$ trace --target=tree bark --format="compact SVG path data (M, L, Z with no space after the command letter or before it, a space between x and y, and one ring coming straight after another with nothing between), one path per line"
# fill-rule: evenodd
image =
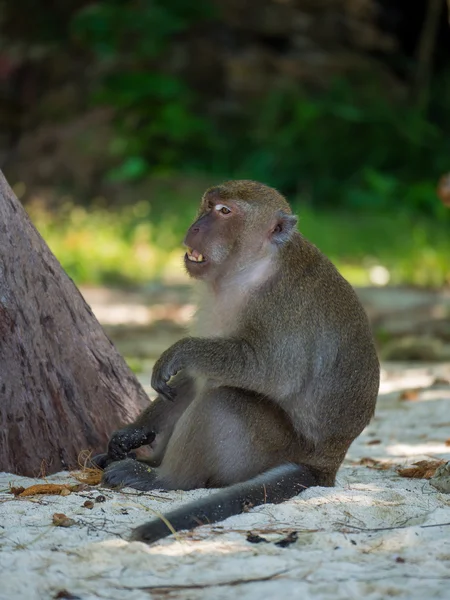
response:
M42 466L46 473L76 467L80 450L90 450L96 453L105 449L110 433L122 424L132 420L149 401L137 380L104 332L86 302L34 227L0 171L0 470L36 477Z

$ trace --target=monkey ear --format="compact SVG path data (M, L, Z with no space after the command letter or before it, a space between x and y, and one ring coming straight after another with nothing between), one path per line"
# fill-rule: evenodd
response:
M276 223L271 232L271 240L276 244L281 245L288 241L292 236L295 230L298 219L296 215L289 214L281 210L277 214L277 218Z

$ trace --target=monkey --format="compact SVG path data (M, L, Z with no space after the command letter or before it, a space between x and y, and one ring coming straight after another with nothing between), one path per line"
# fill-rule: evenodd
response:
M154 364L151 383L158 396L135 422L112 434L106 453L95 460L104 470L102 484L111 487L129 486L140 490L167 489L221 488L211 495L167 514L165 521L155 519L133 530L131 539L152 543L174 532L225 519L262 503L281 503L312 486L334 486L337 472L349 447L373 416L379 387L380 367L368 319L355 291L326 256L297 230L297 219L285 197L275 189L251 180L229 181L208 189L202 198L197 217L184 238L186 270L200 288L199 303L191 334L169 347ZM152 455L146 460L136 460L131 450L148 443Z

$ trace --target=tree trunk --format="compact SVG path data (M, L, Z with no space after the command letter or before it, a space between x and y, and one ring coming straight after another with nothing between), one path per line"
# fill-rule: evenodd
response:
M80 450L91 450L95 453L103 450L112 431L122 424L132 420L149 401L139 383L104 332L87 304L35 228L0 172L0 470L34 476L43 468L48 473L77 466Z

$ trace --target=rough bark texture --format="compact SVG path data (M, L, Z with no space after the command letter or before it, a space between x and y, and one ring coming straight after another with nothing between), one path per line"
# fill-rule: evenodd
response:
M0 470L26 475L37 475L43 465L47 473L75 467L81 450L101 451L105 447L110 433L122 423L132 420L147 402L145 393L103 330L81 295L36 230L0 172Z

